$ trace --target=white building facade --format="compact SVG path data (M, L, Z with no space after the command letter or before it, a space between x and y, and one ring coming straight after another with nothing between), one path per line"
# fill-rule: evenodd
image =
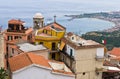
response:
M98 43L91 40L86 40L76 35L72 34L68 34L68 36L64 36L66 37L62 39L62 42L66 43L65 44L63 49L60 54L61 54L61 60L66 63L69 68L74 72L76 76L75 79L102 79L102 71L103 67L104 53L104 46Z
M28 67L15 72L13 72L12 77L12 79L75 79L75 76L73 76L62 74L52 72L52 69L48 68L41 67L36 65L31 65Z

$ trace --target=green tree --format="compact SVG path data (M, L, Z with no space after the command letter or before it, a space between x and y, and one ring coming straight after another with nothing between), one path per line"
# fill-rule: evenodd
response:
M0 68L0 79L6 79L8 76L7 72L4 68Z

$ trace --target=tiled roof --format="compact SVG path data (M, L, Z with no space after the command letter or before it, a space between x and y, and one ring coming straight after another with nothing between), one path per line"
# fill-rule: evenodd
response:
M64 38L62 38L62 41L67 44L71 46L72 47L77 50L78 49L91 48L104 47L104 46L100 44L93 45L89 45L79 46L75 44L77 43L71 42L68 38L67 40L64 36Z
M34 65L39 66L45 68L49 68L53 70L51 71L52 73L61 74L72 76L74 76L74 75L68 67L67 69L67 66L62 62L50 60L48 60L43 57L42 56L31 53L22 53L18 55L13 57L9 58L9 63L11 72L14 72L19 70L22 69L26 68L27 66Z
M50 68L50 67L47 60L43 57L41 56L36 55L32 53L21 53L23 54L18 54L20 55L16 56L9 58L9 59L10 70L13 72L23 68L30 65L34 64L46 67Z
M113 48L110 52L110 54L117 56L120 56L120 48Z
M65 30L67 29L65 27L61 25L56 22L52 22L54 23L51 23L45 26L44 28L48 30L50 30L51 27L56 30L58 31Z
M9 59L10 70L13 72L25 67L31 65L32 63L27 54L25 52L24 54L20 54L17 56L10 58Z
M28 53L29 58L30 58L32 63L37 64L41 66L44 66L50 68L50 65L48 64L48 60L46 59L42 56L31 53Z
M72 36L74 34L72 32L68 32L67 35L68 36Z
M10 19L8 23L11 24L23 24L25 22L20 20L11 19L11 21Z
M25 34L28 34L32 32L33 30L31 27L29 28L25 31Z

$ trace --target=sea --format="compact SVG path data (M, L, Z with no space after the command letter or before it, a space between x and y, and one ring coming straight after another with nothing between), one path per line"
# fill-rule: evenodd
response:
M113 27L115 24L111 22L106 21L92 18L88 18L76 19L70 20L69 21L70 17L66 17L63 15L76 15L86 13L103 12L119 11L120 9L120 1L118 0L0 0L0 27L1 25L3 30L7 28L8 26L8 21L11 19L20 19L26 22L26 27L33 27L33 17L36 13L40 13L44 16L45 20L45 24L47 24L51 22L53 22L54 16L55 14L56 16L56 21L62 25L67 28L67 32L73 32L79 34L83 34L87 32L94 31L101 31L105 29L107 29Z

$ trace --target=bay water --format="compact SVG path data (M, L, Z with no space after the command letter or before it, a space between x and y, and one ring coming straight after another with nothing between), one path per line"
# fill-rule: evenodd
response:
M6 29L8 25L8 21L11 19L20 19L26 22L26 26L28 27L32 27L33 25L33 17L35 13L42 13L45 19L45 23L47 24L49 22L53 22L53 17L54 15L58 16L56 18L57 22L66 27L67 28L67 32L72 31L70 32L80 33L78 34L85 33L91 31L103 30L114 26L114 23L97 19L84 18L80 19L76 19L69 21L68 19L70 18L63 16L66 15L77 15L83 13L103 12L110 11L118 11L120 7L119 4L120 6L119 0L84 0L85 1L77 0L42 0L4 0L0 1L0 25L3 26L3 29Z

